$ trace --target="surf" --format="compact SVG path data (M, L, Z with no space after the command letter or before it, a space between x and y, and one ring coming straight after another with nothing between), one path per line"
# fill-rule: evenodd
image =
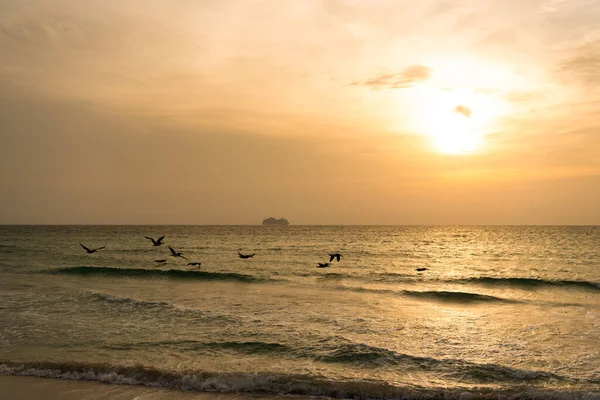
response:
M529 398L533 394L538 398L558 397L579 398L589 398L589 392L577 391L577 387L560 390L532 385L532 378L543 376L524 372L525 380L521 379L521 384L518 388L499 390L493 387L466 387L462 385L455 388L424 388L417 385L401 386L375 380L335 380L316 375L263 372L246 373L240 372L216 372L197 370L174 371L139 365L123 366L101 363L53 362L30 362L24 363L0 361L0 374L74 380L95 381L111 384L133 385L170 388L188 391L277 395L318 396L345 399L429 399L433 398L456 399L473 398L492 399L519 398L523 396ZM499 372L492 367L491 374Z

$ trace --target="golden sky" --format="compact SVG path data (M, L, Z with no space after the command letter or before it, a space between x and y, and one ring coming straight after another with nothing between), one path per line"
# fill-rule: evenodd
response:
M269 216L288 218L292 224L600 224L600 0L584 0L322 1L313 0L227 1L197 0L0 0L0 223L254 224Z

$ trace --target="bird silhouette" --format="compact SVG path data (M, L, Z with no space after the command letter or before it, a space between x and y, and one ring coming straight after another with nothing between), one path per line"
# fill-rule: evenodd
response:
M201 262L189 262L191 263L187 263L186 265L193 266L200 266L201 264Z
M317 269L318 268L325 268L330 267L331 264L328 262L324 263L318 263Z
M153 244L153 246L159 246L163 244L163 242L162 242L165 236L164 234L163 236L162 236L156 240L150 237L145 236L145 238L151 240Z
M91 254L97 252L97 251L105 248L105 246L100 247L95 249L91 249L87 247L80 243L81 247L89 254Z
M180 257L186 260L188 259L182 255L182 252L178 252L174 250L170 245L169 247L170 252L171 250L171 256L176 257Z
M428 270L428 268L422 267L420 268L415 268L417 269L415 270L419 272Z
M339 262L342 256L340 253L331 253L333 254L329 254L330 258L329 262L332 262L335 258Z
M165 259L158 259L154 261L157 263L165 263L168 261Z
M241 253L242 252L238 252L238 254L239 258L246 259L254 257L255 253L250 254L246 255Z

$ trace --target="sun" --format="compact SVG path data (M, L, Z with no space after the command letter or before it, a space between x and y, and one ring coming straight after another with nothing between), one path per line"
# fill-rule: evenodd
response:
M426 133L432 140L434 144L441 152L454 154L470 152L474 151L480 143L482 138L481 132L477 130L470 118L469 112L462 113L455 110L460 109L471 110L466 106L458 104L454 110L440 110L429 118L427 122Z
M423 134L429 137L434 147L441 152L451 154L461 154L475 152L482 142L489 129L489 124L494 118L500 108L493 99L488 96L467 91L433 88L422 88L415 93L413 99L416 103L416 113L417 129Z

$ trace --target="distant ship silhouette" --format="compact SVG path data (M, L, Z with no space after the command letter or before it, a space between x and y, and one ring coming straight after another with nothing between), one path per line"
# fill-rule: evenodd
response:
M283 218L278 219L272 217L268 218L267 218L262 221L262 225L271 226L287 226L289 225L289 221L287 219Z

